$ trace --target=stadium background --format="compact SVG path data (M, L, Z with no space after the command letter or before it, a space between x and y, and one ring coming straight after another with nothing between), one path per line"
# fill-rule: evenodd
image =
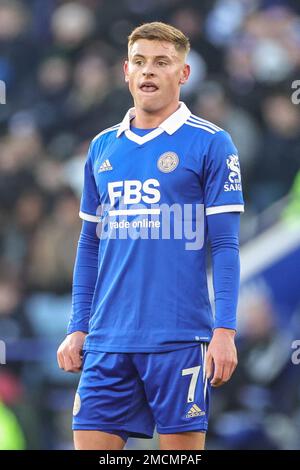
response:
M240 153L246 203L241 229L242 282L239 309L239 367L230 383L214 392L207 447L212 449L300 449L300 366L292 360L293 342L300 337L300 291L299 287L300 247L300 106L292 102L292 82L300 78L300 5L298 1L220 0L122 0L118 1L98 0L67 1L51 0L0 0L0 79L6 83L6 104L0 104L0 338L6 343L7 363L0 366L0 448L55 449L72 449L71 415L74 393L80 376L62 372L56 364L56 350L64 336L70 311L72 271L81 223L77 215L82 184L82 171L89 140L101 130L120 121L132 101L123 79L122 65L126 52L127 36L132 28L144 22L159 20L168 22L180 28L190 37L192 48L189 60L192 67L191 80L182 90L182 98L194 112L226 129L231 133ZM156 448L156 435L153 441L129 439L127 448Z

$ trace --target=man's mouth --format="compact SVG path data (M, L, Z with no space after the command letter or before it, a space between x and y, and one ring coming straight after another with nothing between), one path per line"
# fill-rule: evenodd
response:
M144 82L140 87L140 89L144 92L145 92L149 93L154 92L158 90L158 88L156 84L152 82Z

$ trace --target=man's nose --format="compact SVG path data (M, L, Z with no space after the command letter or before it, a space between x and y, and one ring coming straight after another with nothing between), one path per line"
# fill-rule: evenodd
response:
M149 64L145 64L143 68L143 76L152 76L154 75L153 66L154 65L147 63Z
M154 76L154 74L150 72L151 73L143 73L143 75L145 78L149 78Z

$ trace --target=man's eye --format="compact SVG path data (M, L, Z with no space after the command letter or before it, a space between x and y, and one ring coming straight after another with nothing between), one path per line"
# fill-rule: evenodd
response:
M160 61L158 63L159 66L165 66L168 64L166 62Z
M138 60L136 61L135 62L136 65L141 65L142 63L142 61L140 60Z

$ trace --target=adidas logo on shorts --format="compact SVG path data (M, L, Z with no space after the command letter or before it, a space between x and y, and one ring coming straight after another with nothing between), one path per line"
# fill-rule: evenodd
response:
M198 416L201 416L205 415L205 412L200 409L195 403L190 409L185 417L190 418Z

